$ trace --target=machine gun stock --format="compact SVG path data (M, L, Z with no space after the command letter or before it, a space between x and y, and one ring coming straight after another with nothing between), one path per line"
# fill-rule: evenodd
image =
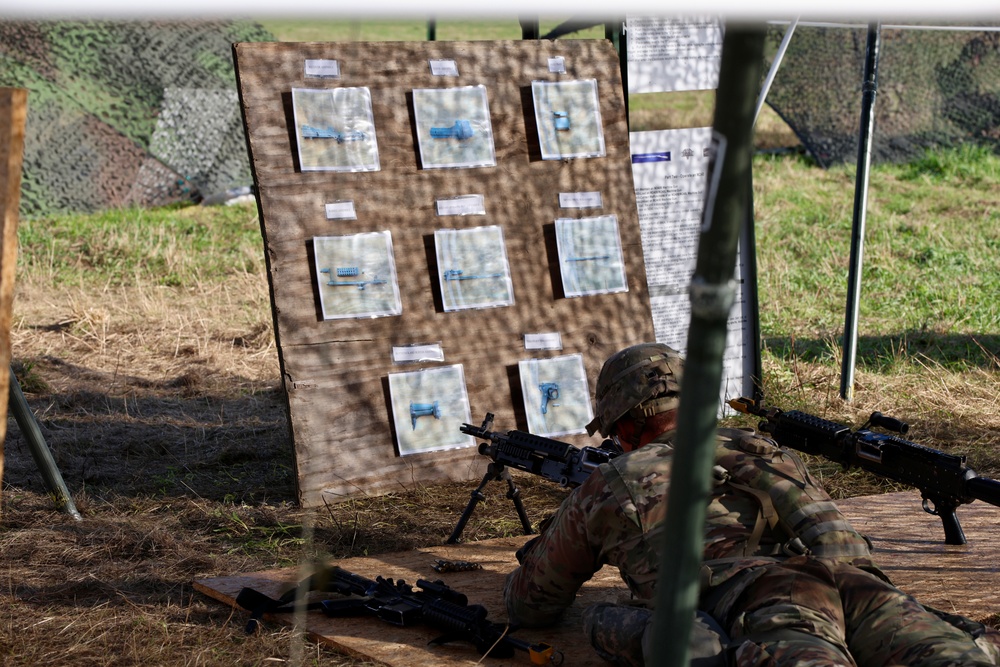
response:
M925 511L942 519L946 544L959 545L967 541L956 513L957 506L979 500L1000 507L1000 481L982 477L966 465L966 456L949 454L910 441L898 436L907 434L909 426L906 422L874 412L862 427L852 431L850 427L799 411L783 411L774 407L766 408L747 398L729 400L729 405L739 412L762 417L758 429L771 435L780 446L823 457L840 464L846 469L856 467L884 478L919 489L922 495L922 506ZM891 434L873 432L870 428L882 428Z

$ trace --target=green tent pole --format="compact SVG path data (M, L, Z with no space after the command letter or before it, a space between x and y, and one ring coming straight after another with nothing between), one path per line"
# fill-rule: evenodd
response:
M852 226L846 313L844 330L840 393L842 399L848 402L853 401L860 300L867 201L875 119L874 109L877 92L877 79L880 44L880 22L869 23L867 38L859 141Z
M11 367L9 386L9 407L23 435L28 443L31 454L42 475L44 481L58 508L78 520L82 519L71 496L24 395L14 372Z
M713 126L714 157L708 176L708 189L695 269L690 288L691 312L683 386L681 390L675 450L653 624L653 665L668 667L686 667L690 656L688 642L699 594L706 503L710 493L728 316L736 298L735 268L740 227L748 217L753 149L752 133L755 103L761 78L765 32L764 25L726 25Z

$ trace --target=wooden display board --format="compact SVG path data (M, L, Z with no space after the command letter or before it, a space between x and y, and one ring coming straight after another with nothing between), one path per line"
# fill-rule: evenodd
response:
M580 354L591 389L604 360L625 345L654 340L630 162L625 105L617 54L606 40L557 41L329 43L235 43L234 56L265 245L279 357L295 450L299 500L305 506L426 483L480 479L487 463L471 441L463 448L400 455L391 405L391 374L461 365L472 422L478 425L488 411L496 414L495 430L528 429L518 370L520 360ZM377 171L315 171L301 167L292 89L319 89L368 88L380 167ZM325 319L314 238L386 231L390 234L399 292L400 315ZM424 168L420 152L413 90L485 86L495 149L495 166L467 168ZM435 248L436 230L501 227L513 294L513 305L477 309L445 310ZM576 82L595 80L605 156L544 159L534 112L532 82ZM563 288L556 237L556 220L616 216L627 290L568 298ZM443 360L400 364L392 351L414 345L439 347ZM481 195L483 214L441 215L440 203ZM525 350L525 334L560 333L562 350ZM558 438L577 444L591 444L585 434ZM331 142L333 128L319 128ZM336 217L351 209L355 219ZM331 203L338 214L328 218Z
M18 212L19 208L24 136L27 113L27 90L18 88L0 88L0 217L0 319L0 367L3 371L0 375L0 480L3 474L3 445L6 433L10 374L7 370L11 360L11 348L10 333L16 269Z

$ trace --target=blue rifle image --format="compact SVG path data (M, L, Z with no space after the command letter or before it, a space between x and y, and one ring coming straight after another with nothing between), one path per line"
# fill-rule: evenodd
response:
M331 280L326 283L329 286L355 286L360 290L364 290L367 285L387 284L387 280L376 277L369 280L349 280L345 281ZM356 267L336 268L335 275L338 277L360 277L361 271ZM332 271L328 268L323 268L319 272L330 275Z
M378 576L373 580L335 566L321 569L276 599L249 587L242 589L236 597L236 604L252 613L246 629L247 635L256 632L265 614L294 612L296 597L304 597L311 591L334 593L334 597L306 604L306 610L318 610L330 618L370 616L399 627L411 627L422 623L445 633L429 643L439 645L455 641L471 642L480 654L503 659L511 658L516 650L525 651L534 665L562 664L562 653L545 643L533 643L512 637L507 626L487 621L488 610L480 604L470 604L464 594L449 587L442 581L416 580L417 589L403 581Z
M415 430L417 419L423 416L433 416L436 420L440 420L441 414L439 402L437 401L431 403L410 403L411 428Z
M433 138L455 138L461 140L470 138L475 134L469 120L456 120L452 126L446 127L434 127L430 128L430 136Z
M558 383L552 382L543 382L538 385L542 395L541 400L541 414L547 414L549 400L557 400L559 396L559 387Z
M594 256L569 257L564 261L571 262L596 261L610 259L610 255L606 255Z
M444 277L446 281L456 281L480 279L500 278L505 276L503 273L498 273L478 275L464 275L464 271L459 269L449 269L444 272Z
M358 141L362 141L366 139L366 133L359 131L341 132L335 130L329 126L319 128L308 125L303 125L301 131L304 139L334 139L339 143Z

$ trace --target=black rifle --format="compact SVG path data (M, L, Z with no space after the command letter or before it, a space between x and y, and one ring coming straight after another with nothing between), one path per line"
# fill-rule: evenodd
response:
M277 599L273 599L251 588L243 588L235 599L238 605L252 612L251 619L246 628L248 634L254 632L263 614L289 612L295 610L295 600L313 590L337 593L340 597L307 604L305 609L322 611L328 617L371 615L387 623L403 627L426 624L445 633L429 643L436 645L456 641L471 642L481 654L496 658L510 658L516 649L525 651L533 664L561 664L562 654L545 643L534 644L509 636L511 628L487 620L487 610L481 605L470 605L465 595L449 587L442 581L416 580L417 590L402 580L395 581L379 576L372 580L335 566L323 569Z
M609 461L622 453L621 448L610 439L604 441L600 448L590 447L579 448L567 443L521 431L513 430L502 433L491 431L494 415L488 412L480 427L464 424L459 428L462 432L483 440L479 446L479 453L491 459L488 470L479 486L472 493L472 497L448 541L452 543L456 542L478 503L484 499L483 490L490 480L505 479L508 484L507 497L513 500L526 535L533 532L520 500L520 492L514 485L506 468L510 467L537 475L566 487L580 486L598 466Z
M895 435L872 432L868 427L881 428L904 436L909 428L906 422L874 412L862 427L854 431L847 426L799 411L783 411L776 408L765 408L748 398L729 400L729 405L739 412L763 417L758 429L773 436L780 446L823 457L840 464L846 469L856 467L882 477L920 489L923 500L923 510L942 519L946 544L959 545L967 542L956 512L957 507L978 499L1000 507L1000 481L982 477L966 465L965 455L953 455L909 441Z

